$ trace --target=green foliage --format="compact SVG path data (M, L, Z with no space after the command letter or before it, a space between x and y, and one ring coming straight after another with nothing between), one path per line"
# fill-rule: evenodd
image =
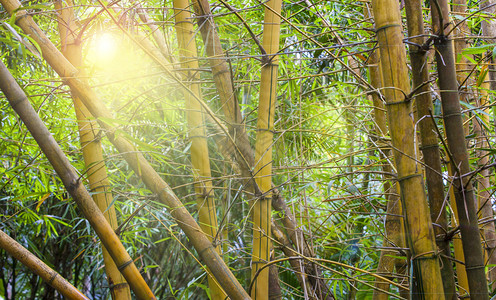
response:
M388 144L388 136L377 137L367 88L346 67L358 62L356 73L364 76L374 38L363 15L363 3L350 1L306 2L285 1L282 22L274 145L273 181L290 208L322 268L322 274L337 299L371 299L374 278L358 270L376 271L385 232L384 223L386 211L382 165L392 163L380 154ZM190 160L190 141L180 80L178 63L170 62L175 78L167 75L127 37L99 6L83 0L75 8L84 49L85 75L101 99L114 113L114 118L99 120L118 128L115 134L131 140L173 189L190 212L197 218L193 173ZM0 105L0 227L93 299L109 299L109 289L105 277L99 243L87 221L83 219L50 165L31 136L3 98ZM120 237L158 299L205 299L209 297L206 272L189 242L165 208L137 177L102 133L104 156L119 221ZM0 16L0 48L3 60L30 98L31 102L84 181L87 175L80 148L76 120L68 88L38 56L39 47L14 24L14 20L1 11ZM222 231L218 236L225 260L245 288L250 285L251 224L250 217L254 196L244 192L247 181L221 152L214 138L224 135L208 116L204 116L208 129L209 150L218 218ZM239 18L221 4L211 3L214 17L234 82L234 86L251 144L255 139L261 62L261 53ZM0 295L9 300L15 290L15 299L59 299L59 295L0 249ZM199 75L204 100L220 119L224 120L201 36L197 31ZM171 1L148 1L146 11L154 19L173 54L177 52ZM277 265L284 299L301 299L306 294L288 260ZM258 1L231 1L258 39L263 31L263 8ZM59 40L52 3L26 2L38 23L57 45ZM150 29L135 16L135 8L122 3L125 16L119 20L128 33L139 33L150 36ZM99 35L110 33L118 45L112 55L102 58L96 50ZM494 53L495 45L481 40L476 46L465 49L463 54L472 56L475 64L488 50ZM463 103L475 121L490 113L475 103ZM487 147L474 146L474 150L485 150L492 159L496 153L492 136ZM475 31L480 25L480 18L474 15L468 25ZM485 77L484 70L473 72L479 80L475 85L480 86ZM274 243L275 259L284 257L279 245ZM434 101L433 115L441 115L439 101ZM486 132L494 132L494 124L482 123ZM274 213L274 219L279 222L283 214Z

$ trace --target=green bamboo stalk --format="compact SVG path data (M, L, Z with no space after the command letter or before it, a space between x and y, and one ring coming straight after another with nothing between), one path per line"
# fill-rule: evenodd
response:
M156 299L142 277L131 258L115 233L97 206L84 186L65 155L37 114L29 102L28 98L12 76L5 65L1 61L0 66L0 88L9 101L11 105L17 113L33 136L55 170L63 182L66 189L76 202L78 206L109 252L117 266L139 299Z
M40 47L44 58L81 100L94 117L98 119L101 127L105 130L107 136L135 172L144 182L147 187L158 196L159 200L166 205L171 214L188 237L200 256L226 292L233 299L248 299L250 298L226 265L194 219L171 189L144 157L122 134L116 134L117 129L109 121L105 122L101 120L114 120L112 115L90 86L80 80L77 76L78 72L63 56L39 28L29 15L23 10L19 10L21 4L16 0L0 0L5 9L10 13L16 12L16 23L26 34L30 34Z
M452 29L449 20L449 7L446 0L432 0L431 5L431 13L434 33L438 36L435 40L437 69L439 78L439 85L441 92L441 99L443 111L443 117L447 139L448 149L453 159L451 166L454 175L453 182L454 190L465 259L465 263L471 299L489 299L485 275L483 254L478 225L473 187L469 176L463 176L470 172L470 168L466 144L461 111L452 41L445 35Z
M88 300L88 298L78 290L65 279L29 251L22 246L4 232L0 230L0 247L9 253L12 257L20 262L30 269L34 273L41 277L46 282L55 289L67 299L74 300Z
M266 3L264 22L262 47L266 50L266 54L262 60L262 67L257 125L257 133L255 147L255 180L261 192L255 195L255 202L252 215L253 225L252 276L253 286L251 298L259 300L268 299L269 267L259 271L270 261L271 237L272 165L272 151L275 105L277 98L277 71L279 43L280 29L280 14L282 6L282 0L271 0Z
M419 165L415 159L414 129L412 116L411 99L407 98L410 90L402 28L401 18L398 1L393 0L373 0L372 5L379 45L388 120L392 141L393 151L401 192L401 197L405 219L406 237L411 252L414 274L419 285L419 293L430 299L444 299L438 256L432 224L423 187L423 180Z
M89 187L93 194L93 198L109 223L114 230L118 227L118 223L116 215L115 208L111 203L113 198L112 194L108 189L110 186L102 153L102 149L100 140L98 136L99 127L87 109L78 97L73 95L73 101L78 123L81 147L85 164L88 171L88 175ZM77 27L71 0L66 0L64 5L61 0L55 0L55 7L58 11L59 34L61 39L61 48L64 55L76 68L81 68L82 62L82 45L77 40ZM115 264L106 248L102 245L102 253L111 295L114 300L122 300L131 299L129 286Z
M204 118L205 114L200 103L195 99L201 99L200 85L197 83L188 83L188 81L199 82L200 80L198 74L199 65L196 58L197 52L193 25L188 0L174 0L175 27L177 32L180 60L184 73L188 90L184 91L187 119L188 125L190 129L191 151L191 158L195 182L195 186L200 226L211 242L217 235L218 228L214 194L212 186L209 156ZM212 276L208 276L208 282L210 290L211 299L225 299L226 295ZM216 252L220 254L220 245L215 247Z
M414 90L416 91L415 98L417 117L420 131L421 149L425 166L425 172L430 208L431 218L435 225L434 230L436 237L436 243L442 254L440 258L441 262L441 274L443 281L443 285L446 299L457 299L454 274L451 256L450 244L446 236L448 228L442 172L441 158L439 148L434 122L430 118L433 108L429 84L429 73L427 59L427 50L421 47L425 43L422 7L420 0L412 0L405 2L408 30L410 44L409 49L411 64Z

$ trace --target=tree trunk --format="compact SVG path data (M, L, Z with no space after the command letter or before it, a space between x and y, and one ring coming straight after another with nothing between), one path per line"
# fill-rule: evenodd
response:
M420 166L415 159L414 129L411 105L411 99L407 98L410 89L407 69L405 48L403 44L403 38L399 2L392 0L373 0L372 5L379 45L381 62L383 72L384 92L386 100L387 112L395 161L401 193L401 197L405 219L406 237L411 253L414 274L418 283L418 292L425 297L432 299L444 299L438 256L432 224L424 191L422 175L420 171Z
M470 176L463 176L470 171L461 111L452 42L444 33L450 31L449 10L446 0L431 1L433 30L437 36L435 40L437 66L439 78L439 87L441 91L441 99L446 133L449 151L453 159L451 166L454 175L453 180L454 191L458 212L460 229L462 240L471 299L489 299L484 269L484 262L479 231L474 194Z

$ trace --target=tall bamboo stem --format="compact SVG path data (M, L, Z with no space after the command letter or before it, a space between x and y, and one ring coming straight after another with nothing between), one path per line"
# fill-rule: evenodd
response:
M431 218L435 225L434 230L436 237L436 243L442 254L441 258L441 272L444 290L446 299L456 299L456 295L454 275L451 257L450 243L446 236L448 228L442 173L441 157L434 122L430 118L431 113L433 108L429 84L429 74L427 58L427 51L421 47L425 43L422 7L420 0L412 0L405 3L410 44L409 49L411 61L413 81L414 88L417 92L414 96L417 110L417 117L420 131L421 149L425 166L425 173L427 184L428 195L430 206Z
M382 169L385 174L390 174L393 172L392 165L387 162L391 156L390 147L383 141L388 132L385 109L382 99L380 91L383 85L380 64L380 56L377 49L370 54L368 67L370 84L377 90L371 92L371 96L374 108L374 133L376 137L374 140L380 148L379 157L387 161L382 165ZM399 217L402 213L401 208L398 185L391 176L384 176L385 182L383 188L386 200L386 207L387 215L385 221L385 237L383 243L384 248L405 248L403 219ZM395 250L382 250L380 254L378 265L376 272L383 276L387 277L391 275L395 268L398 273L405 270L406 261L402 259L398 258L399 251ZM380 279L376 279L374 284L375 288L373 295L373 300L387 300L390 296L386 293L390 288L390 284ZM366 16L372 16L371 8L367 7L365 13Z
M271 0L266 3L263 32L263 38L262 45L266 52L262 60L262 67L257 125L257 132L255 148L255 180L261 192L256 195L252 218L253 225L252 280L255 281L252 292L252 298L258 300L268 299L269 267L259 272L270 259L271 242L270 237L271 233L272 169L272 151L275 105L277 98L277 70L278 58L277 53L279 49L280 24L281 0Z
M111 203L113 198L112 193L108 190L110 186L102 153L102 149L100 140L98 136L99 127L87 109L76 95L72 96L78 122L81 147L90 185L90 189L93 194L93 198L109 223L114 230L118 227L115 208ZM72 10L73 2L69 0L64 4L59 0L55 1L55 8L60 11L58 15L59 29L59 34L61 38L61 47L63 55L77 68L81 68L82 64L82 46L77 37L77 27L73 9ZM106 248L102 245L102 253L104 261L112 299L117 300L131 299L129 286L122 275L117 268Z
M187 86L190 91L184 91L185 102L187 118L191 143L191 158L195 182L195 187L197 202L199 213L199 224L211 242L217 235L218 228L214 194L212 186L209 156L204 119L205 114L200 104L195 98L201 99L200 85L197 83L189 83L189 81L196 82L200 80L198 74L199 65L196 58L197 52L193 25L188 0L173 0L174 5L175 25L178 41L181 66L183 67ZM208 281L210 291L211 299L225 299L226 295L213 277L209 274ZM215 246L216 252L220 254L220 246Z
M398 2L394 0L373 0L372 5L380 51L381 63L383 72L384 92L393 150L401 193L401 198L404 211L407 242L410 248L414 272L418 285L418 292L430 299L444 299L442 284L434 233L427 203L423 187L423 180L419 165L416 161L416 146L413 139L414 131L411 102L407 96L410 90L406 61L406 54L403 39L401 19Z
M490 284L493 291L496 289L496 263L496 231L494 222L484 222L483 230L485 241L485 247L488 258L487 264L493 265L488 272ZM488 220L494 218L494 213L492 209L492 202L489 191L484 189L490 188L490 174L489 169L485 169L480 172L479 203L481 206L481 212L483 220ZM494 56L490 54L488 70L488 73L481 89L480 106L483 107L488 103L488 90L496 91L496 73ZM493 37L493 43L496 36L496 20L493 18L484 19L481 25L482 29L482 35L485 37ZM479 2L480 8L486 15L493 16L496 12L496 0L487 0ZM482 150L479 154L480 158L479 165L484 166L488 161L488 153ZM488 114L481 113L483 119L479 122L484 122L487 126L491 126ZM481 143L478 147L487 148L487 138L483 134L480 138ZM476 125L480 128L482 134L482 127L480 123L476 121ZM483 110L488 113L487 109Z
M486 74L485 79L479 90L476 105L482 108L479 116L474 119L474 133L476 141L475 147L480 149L475 152L478 159L478 166L480 169L477 179L477 200L479 211L481 227L484 239L483 241L486 257L486 264L491 266L488 269L488 276L491 288L494 289L496 282L496 232L494 222L490 221L494 219L494 215L492 207L491 192L488 190L491 188L490 177L490 170L486 167L489 163L489 154L487 150L488 146L488 131L486 130L490 125L489 114L485 108L488 103L489 74Z
M145 184L153 193L157 194L160 201L165 204L172 216L176 220L199 254L228 295L233 299L248 299L250 298L226 265L194 219L168 185L152 167L140 152L122 135L114 134L118 129L101 119L110 120L114 119L112 115L90 86L80 80L77 76L78 72L64 57L56 48L27 13L22 10L18 10L20 3L16 0L0 0L5 9L12 14L15 10L16 16L16 22L26 34L30 34L40 47L44 58L57 73L65 80L67 84L82 101L94 117L98 119L101 127L105 130L107 136L138 176L143 180Z
M483 255L478 225L473 187L469 177L464 175L470 172L469 164L461 111L452 42L446 34L451 28L449 21L449 8L446 0L432 0L431 5L432 22L434 33L438 36L435 40L437 66L445 127L449 151L453 159L451 166L454 175L453 182L454 191L458 212L460 229L462 240L471 299L489 299L485 276Z

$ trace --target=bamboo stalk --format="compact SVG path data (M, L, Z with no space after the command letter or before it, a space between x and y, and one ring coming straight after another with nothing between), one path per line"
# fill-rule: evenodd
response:
M234 87L230 73L229 67L217 33L211 11L207 0L194 0L193 5L197 18L198 26L201 32L211 67L214 79L223 111L226 118L230 136L235 142L235 146L230 143L231 139L227 139L229 143L224 143L225 153L231 153L243 176L248 182L245 186L249 193L254 194L261 191L257 184L253 181L254 175L252 171L254 164L254 152L251 146L243 124L240 109L233 88ZM279 212L286 231L295 248L300 249L306 257L314 257L314 253L305 239L302 229L298 225L292 212L280 194L278 189L272 186L272 208ZM320 275L320 268L311 261L305 261L304 264L305 271L311 275L312 288L320 293L320 297L324 299L332 299L332 294L326 283Z
M436 58L441 98L448 148L453 160L451 166L454 176L453 183L460 228L465 259L465 263L471 299L489 299L484 267L484 261L478 225L473 187L470 178L463 175L470 172L470 168L461 112L452 41L445 35L451 28L449 21L449 8L446 0L433 0L431 4L431 10L433 30L437 36L435 40L436 52Z
M9 253L14 258L23 264L40 277L48 284L54 288L67 299L74 300L88 300L88 298L78 290L65 279L25 248L0 229L0 247Z
M112 125L101 120L112 120L113 116L108 110L89 85L81 81L77 76L78 72L63 56L39 28L29 15L23 10L18 10L20 3L16 0L0 0L5 9L10 13L16 12L16 23L39 44L44 58L50 65L66 82L89 110L93 116L99 120L100 125L105 131L107 136L135 172L152 192L158 195L159 200L164 203L173 217L188 237L200 256L226 292L233 299L249 299L249 297L217 252L194 219L186 209L172 190L137 149Z
M452 238L454 251L456 276L459 289L458 294L465 297L469 295L469 290L467 274L465 268L465 259L461 237L460 233L456 233ZM459 216L454 193L454 188L450 183L449 192L450 204L453 212L453 216L451 219L451 224L454 229L459 225ZM453 174L451 164L451 162L448 158L447 162L448 170L448 176L453 177Z
M263 38L262 45L267 54L262 58L262 65L257 126L257 133L255 147L255 181L260 189L259 193L255 195L255 201L252 216L253 225L252 274L253 287L251 298L258 300L268 299L269 267L259 271L270 261L271 237L272 165L272 151L275 105L277 98L277 71L279 43L280 29L280 14L282 6L282 0L271 0L266 3L263 31Z
M89 187L93 194L93 198L114 231L118 226L115 208L111 203L113 198L112 193L108 190L110 186L102 153L101 141L98 137L99 126L77 96L72 96L77 118L82 152L88 175ZM55 0L55 7L58 11L59 34L61 39L61 48L64 55L76 68L81 68L82 64L82 44L78 42L76 33L77 29L73 8L72 0L68 0L64 5L61 0ZM114 300L122 300L131 299L129 286L115 264L106 248L102 245L102 253L111 295Z
M91 197L65 155L37 114L29 102L28 98L12 76L5 65L1 61L0 66L0 88L8 99L10 104L15 110L35 139L55 170L62 180L67 190L76 202L84 215L100 238L105 247L107 248L118 268L124 276L139 299L156 299L149 288L127 252L117 236Z
M414 273L419 286L418 292L431 299L444 299L442 284L434 233L427 203L423 187L423 180L419 165L415 159L414 129L412 117L411 101L407 97L410 89L407 69L405 49L403 39L401 18L398 1L393 0L373 0L372 5L379 45L388 120L398 178L400 186L403 211L405 217L406 237L411 254Z
M245 186L249 193L254 194L260 191L257 183L253 181L254 175L252 171L254 164L254 152L251 146L243 124L241 114L233 88L234 87L230 73L229 67L217 33L211 11L207 0L194 0L193 5L197 18L198 26L201 32L211 67L214 79L223 111L226 118L230 136L235 141L235 145L230 144L231 138L228 143L224 143L226 149L223 153L234 155L233 159L237 164L243 176L248 182ZM314 253L305 239L301 227L297 224L296 219L281 195L278 189L272 186L272 207L278 212L281 217L287 234L295 247L301 250L306 257L314 257ZM310 261L304 261L305 272L311 275L310 280L313 290L318 291L322 299L332 299L332 294L325 281L320 275L320 267Z
M443 282L444 291L446 299L457 299L450 245L449 240L445 237L448 230L448 221L447 219L442 171L441 159L438 142L433 120L430 119L433 108L429 84L429 74L427 58L427 51L421 47L425 43L422 7L421 1L417 0L405 1L406 12L410 45L409 50L411 61L412 73L414 90L416 91L415 98L417 118L419 126L421 145L420 149L423 154L423 159L426 166L425 171L431 218L435 225L434 230L436 237L436 243L442 254L440 258L441 262L441 274Z
M191 153L191 159L195 181L195 186L200 226L207 237L211 242L217 235L218 228L214 194L212 186L210 165L204 117L205 113L200 104L196 99L201 99L200 85L197 83L188 83L188 81L199 82L200 80L198 73L199 65L196 58L197 52L193 24L191 20L191 14L188 9L189 5L189 0L174 0L175 27L177 32L180 60L186 80L186 84L189 91L185 90L184 93L188 126L190 127ZM225 299L226 295L213 277L209 274L208 281L211 297L211 299ZM220 244L216 243L215 249L220 255Z
M208 0L192 0L193 7L197 17L197 21L204 43L209 60L220 101L220 106L223 110L227 122L229 133L234 139L235 143L234 147L231 151L235 156L237 162L241 165L242 169L251 169L254 165L254 153L244 126L239 105L236 97L229 67L225 58L223 49L218 35L215 26ZM250 172L242 175L248 178L252 178Z
M461 236L458 232L453 239L456 273L460 290L459 294L463 295L465 294L469 295L469 290L467 274L465 268L465 262ZM467 34L467 25L464 20L454 31L454 35L460 37L454 41L454 46L455 58L460 59L456 66L457 72L457 81L458 79L460 84L465 78L462 73L462 68L467 68L469 61L466 55L461 55L462 51L467 45L466 39L464 39L465 34ZM458 226L459 222L458 211L456 207L456 203L453 186L450 186L449 193L450 201L454 214L455 225ZM466 0L453 0L453 12L466 13ZM465 99L465 95L468 91L468 89L463 87L461 95L461 100ZM465 135L469 133L469 128L468 124L464 127ZM453 176L450 166L448 162L448 172L449 176Z
M478 166L480 169L477 179L477 201L479 212L479 218L482 225L480 226L483 234L483 245L485 250L486 264L490 266L487 273L492 290L496 284L496 252L496 232L494 222L486 222L494 219L494 215L492 207L491 192L487 189L491 189L490 176L490 170L486 167L489 163L489 153L485 149L489 148L488 141L488 132L484 129L490 125L489 115L487 109L483 109L478 118L474 118L474 133L476 142L475 147L481 149L476 151L476 155L478 159ZM479 107L484 107L488 104L489 74L486 74L485 79L478 92L478 100L476 104Z
M173 63L175 62L168 45L163 35L161 34L162 32L159 27L153 21L147 13L145 9L142 8L140 4L137 4L138 7L137 12L140 19L145 24L150 28L152 36L156 43L160 51L164 58L166 58L169 62Z
M389 176L384 176L385 181L383 189L387 203L386 208L387 215L385 221L385 231L386 235L383 242L383 246L387 248L392 248L396 247L405 248L403 219L399 216L402 214L399 193L399 186L397 182L392 182L394 179ZM388 131L387 126L385 108L382 99L382 94L379 92L383 85L382 80L380 62L380 56L377 49L370 54L368 67L370 84L377 90L372 92L370 96L374 105L373 114L375 123L374 126L374 133L379 137L374 139L383 148L389 148L381 139L387 136ZM406 261L395 257L400 255L399 251L393 250L383 250L380 255L378 265L376 272L386 277L393 273L395 266L398 273L405 269ZM376 278L374 286L373 300L386 300L390 297L386 292L390 290L390 284L380 279ZM390 150L380 148L379 157L388 160L391 156ZM390 175L393 171L391 164L385 163L382 167L383 172ZM371 17L371 9L367 6L364 13L367 17Z
M496 231L494 222L489 222L482 225L485 241L485 247L488 258L487 263L494 266L489 268L488 275L491 288L494 292L496 288L496 263ZM478 202L481 206L482 219L487 220L495 217L492 208L492 202L489 191L483 189L489 188L491 184L489 179L490 173L489 169L483 169L480 174L481 180L479 183L483 190L479 189L479 196L480 198ZM487 104L488 99L487 90L496 91L496 72L494 62L494 56L490 55L490 61L491 63L488 67L488 73L481 89L481 99L480 106L483 107ZM496 36L496 20L490 18L482 21L482 36ZM492 15L496 13L496 0L485 0L480 2L480 8L486 13ZM478 166L482 166L489 162L488 160L487 151L482 151L478 154L481 158ZM488 114L482 114L482 120L487 126L491 126ZM482 148L487 147L487 137L482 137ZM482 124L476 123L480 126Z

